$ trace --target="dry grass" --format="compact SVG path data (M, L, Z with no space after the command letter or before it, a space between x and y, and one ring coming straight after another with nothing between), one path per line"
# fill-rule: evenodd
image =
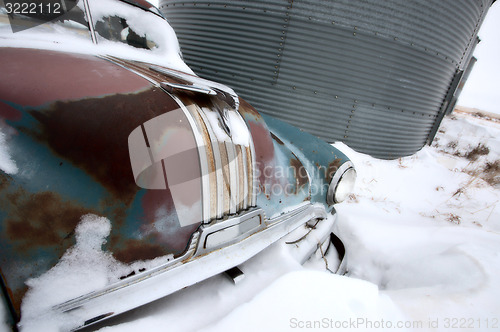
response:
M400 158L398 160L398 167L401 168L406 168L408 167L403 164L403 160L404 159Z
M496 187L500 185L500 160L497 160L493 162L488 162L483 166L476 166L470 170L469 166L473 163L471 162L467 168L462 171L472 176L471 181L463 186L466 190L470 186L475 179L479 178L483 180L493 187ZM455 193L456 195L461 193Z
M451 213L450 212L447 216L446 220L455 224L460 224L461 222L461 217L455 214Z
M480 157L478 156L488 155L490 152L489 148L486 146L480 143L478 145L471 150L465 153L464 157L471 161L475 161Z
M500 160L496 160L495 162L490 162L486 163L486 164L481 177L492 186L496 186L500 185Z
M455 141L450 141L447 145L446 147L452 149L456 149L458 145L458 141L454 140Z

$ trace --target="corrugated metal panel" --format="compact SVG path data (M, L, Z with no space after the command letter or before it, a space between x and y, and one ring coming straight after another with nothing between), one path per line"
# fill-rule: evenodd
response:
M162 0L159 7L177 33L186 62L201 76L228 84L260 111L274 116L306 130L330 142L343 141L357 150L382 158L393 158L414 153L427 143L433 129L441 121L443 106L456 73L467 66L479 27L492 0L404 1L395 0L321 1L308 0L240 1L194 1Z

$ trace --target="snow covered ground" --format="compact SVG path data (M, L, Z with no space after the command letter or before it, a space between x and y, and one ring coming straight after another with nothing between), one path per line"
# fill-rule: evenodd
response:
M499 203L500 199L500 122L463 114L458 114L444 120L433 146L424 148L414 156L392 161L379 160L355 152L342 144L335 144L352 159L358 170L357 188L348 201L338 205L337 232L347 246L349 274L345 277L328 273L321 257L315 257L303 267L290 256L290 244L284 243L300 236L293 233L241 266L247 277L236 286L220 275L113 320L113 326L103 327L98 331L232 331L359 330L376 330L382 328L413 331L440 330L466 331L491 330L500 328L500 217Z

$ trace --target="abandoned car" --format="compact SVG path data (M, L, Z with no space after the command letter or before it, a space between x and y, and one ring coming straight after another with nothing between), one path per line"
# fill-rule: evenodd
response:
M77 329L119 314L236 267L287 234L310 221L324 220L335 214L334 205L350 195L356 176L354 166L345 155L329 144L271 117L260 114L227 86L198 77L184 64L174 31L156 8L142 0L86 0L42 1L40 6L24 9L22 1L5 1L0 9L0 245L1 295L12 325L22 329L43 317L56 317L62 330ZM317 243L302 252L302 262L318 249ZM322 238L322 243L331 242L331 224Z

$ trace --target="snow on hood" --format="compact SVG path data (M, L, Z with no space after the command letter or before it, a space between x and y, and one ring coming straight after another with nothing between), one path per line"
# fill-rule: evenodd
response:
M94 215L87 215L82 217L81 221L75 229L76 244L66 252L58 263L49 271L37 278L31 279L25 282L30 288L22 302L23 321L37 315L53 306L90 292L104 287L118 274L125 268L113 258L111 254L102 251L102 246L106 241L111 229L111 224L108 219Z
M76 244L65 252L63 256L57 264L44 274L36 278L30 279L25 283L30 287L22 301L22 319L20 323L23 327L23 331L54 331L62 326L64 331L64 326L75 327L69 315L59 317L49 311L53 306L103 288L119 280L119 278L141 268L148 269L170 260L173 256L166 256L147 261L139 261L129 265L124 264L116 260L111 253L102 249L111 231L111 222L106 218L89 214L83 216L75 230ZM43 329L38 325L42 322L46 324Z
M2 132L2 128L0 125L0 170L1 170L8 174L16 174L18 171L18 169L15 162L12 158L9 152L9 149L6 135Z

